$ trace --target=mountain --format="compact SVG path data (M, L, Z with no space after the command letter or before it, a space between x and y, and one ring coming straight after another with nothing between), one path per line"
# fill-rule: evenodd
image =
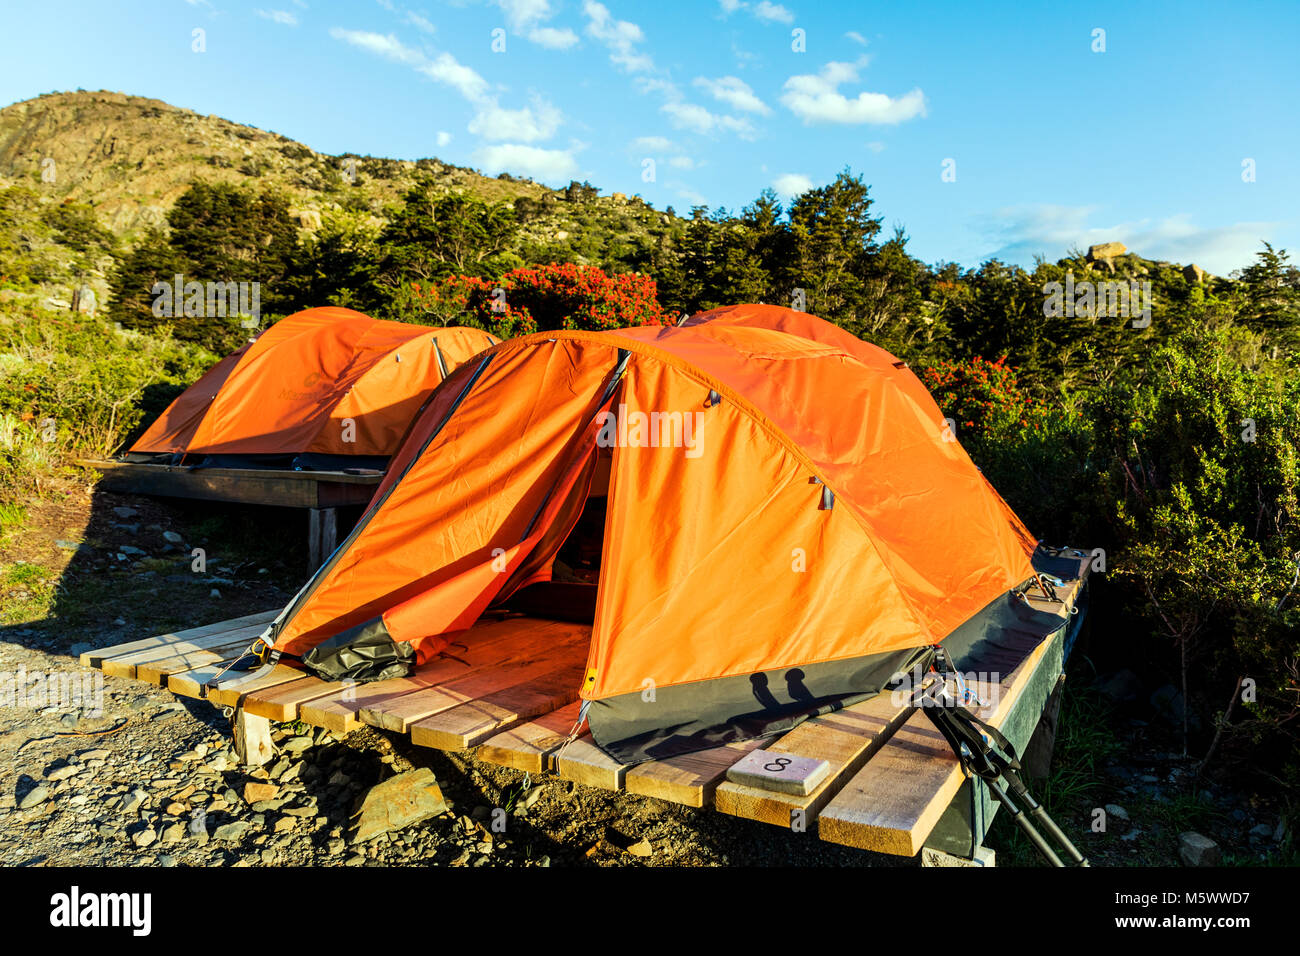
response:
M466 192L488 201L532 200L535 214L525 237L535 243L582 227L587 216L572 217L573 190L554 190L530 180L504 175L494 178L432 158L410 161L344 154L336 156L318 152L284 136L148 98L107 91L80 91L47 94L0 109L0 188L24 183L59 201L69 200L94 205L99 221L128 247L148 225L163 222L166 212L194 178L279 188L289 197L291 207L305 231L318 229L321 215L332 209L368 210L377 218L421 176L431 176L441 190ZM581 189L584 200L615 214L610 230L656 231L669 220L639 199L617 193L603 198Z

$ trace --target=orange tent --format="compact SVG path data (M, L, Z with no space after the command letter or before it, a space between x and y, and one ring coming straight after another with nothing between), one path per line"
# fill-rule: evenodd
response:
M981 617L1004 612L1013 589L1031 579L1035 541L945 429L943 415L906 364L814 317L770 306L738 306L696 316L681 326L539 333L494 346L460 368L433 394L356 529L272 626L266 641L328 679L392 677L427 661L455 641L472 643L479 616L548 587L593 628L581 693L594 740L624 762L646 759L782 729L807 716L877 692L930 648L960 631L977 640ZM599 567L590 581L573 580L564 551L583 533Z
M439 328L376 320L347 308L323 307L306 310L284 318L219 363L179 396L130 448L128 458L196 461L205 457L208 464L294 464L300 467L327 466L341 455L347 463L380 464L394 453L409 425L434 388L462 362L500 340L481 330L455 327Z

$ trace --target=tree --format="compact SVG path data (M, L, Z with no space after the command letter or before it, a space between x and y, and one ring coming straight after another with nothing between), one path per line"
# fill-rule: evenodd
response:
M167 217L173 250L185 260L189 268L186 278L205 282L256 281L261 283L262 308L269 311L276 303L276 285L286 273L297 238L297 225L290 216L286 199L274 191L255 193L239 185L196 181L179 198Z
M174 327L188 320L155 315L152 308L154 300L152 290L156 283L171 284L177 274L184 274L188 266L187 262L173 247L165 231L158 227L150 227L136 245L118 263L109 280L111 296L110 315L125 328L153 331L162 326Z
M1286 250L1274 250L1270 243L1264 242L1264 249L1256 254L1257 262L1236 273L1244 293L1244 307L1240 313L1240 321L1247 327L1266 334L1275 345L1293 351L1300 347L1300 269L1290 263Z
M496 275L519 262L511 253L518 231L518 220L505 204L486 202L463 193L439 194L433 180L424 179L409 190L400 209L395 212L379 237L381 252L380 285L387 290L404 281L434 279L453 274L480 276Z
M870 255L876 251L875 238L879 231L881 219L870 216L871 203L869 189L860 176L853 176L846 169L831 184L806 191L793 201L789 210L793 279L805 293L808 310L851 329L861 325L865 298L865 276Z
M320 229L302 241L291 256L285 292L293 311L327 304L362 309L369 307L375 275L375 262L377 230L371 226L366 216L341 212L325 215Z

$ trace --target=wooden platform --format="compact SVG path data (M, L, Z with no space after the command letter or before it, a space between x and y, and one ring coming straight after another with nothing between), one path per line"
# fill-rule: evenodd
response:
M806 721L783 735L632 766L619 764L596 746L587 732L565 744L578 718L578 694L590 638L590 626L514 616L478 624L466 643L404 678L351 686L324 682L284 663L252 685L213 691L209 702L238 709L245 735L269 749L268 721L300 721L342 733L367 725L410 736L414 744L456 752L475 748L477 759L538 774L549 771L581 784L643 795L817 834L825 841L910 857L927 845L962 855L981 840L997 807L964 777L958 763L926 716L885 695ZM201 687L244 650L276 614L268 612L82 654L82 663L110 674L159 684L182 696L199 697ZM1064 641L1082 617L1070 615L1083 589L1082 579L1057 589L1061 604L1034 597L1034 607L1061 615L1067 626L1026 653L1007 675L994 675L975 690L990 703L980 713L1023 751L1061 674ZM727 782L726 769L759 746L770 751L828 761L829 774L804 796Z
M122 493L309 509L308 527L309 565L314 571L334 549L338 541L336 507L368 504L383 478L383 474L352 474L340 471L207 467L201 468L104 460L79 460L78 464L98 470L102 475L99 487L105 490Z

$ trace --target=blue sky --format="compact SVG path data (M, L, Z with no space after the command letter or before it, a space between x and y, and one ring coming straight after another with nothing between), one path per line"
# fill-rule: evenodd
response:
M0 101L8 103L53 90L107 89L148 96L285 134L318 150L408 158L435 156L494 175L504 170L560 186L574 178L684 212L695 203L738 210L769 185L787 196L847 168L865 174L886 229L903 224L920 259L975 265L991 256L1028 265L1037 252L1055 260L1073 246L1118 239L1145 256L1197 263L1218 274L1249 263L1262 238L1300 254L1300 3L883 4L756 0L629 2L625 0L252 0L42 0L6 9L0 45ZM194 52L194 30L203 30L204 52Z

